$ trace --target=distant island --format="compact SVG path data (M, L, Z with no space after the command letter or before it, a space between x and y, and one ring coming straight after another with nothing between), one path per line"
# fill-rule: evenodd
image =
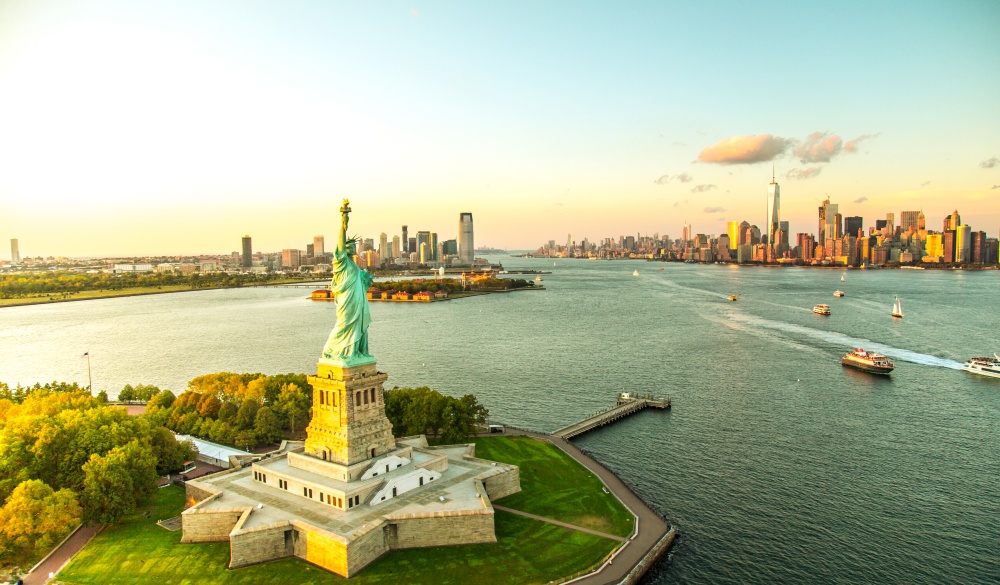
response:
M402 302L434 302L495 293L505 293L520 290L544 290L543 286L536 286L535 282L529 280L500 278L492 270L478 273L463 274L461 278L452 278L392 280L374 282L368 290L367 297L369 301ZM313 291L310 298L314 300L334 300L328 287Z

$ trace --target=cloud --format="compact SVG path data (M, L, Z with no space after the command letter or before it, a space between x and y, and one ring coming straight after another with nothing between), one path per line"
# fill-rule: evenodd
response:
M874 134L865 134L847 142L844 146L844 150L849 153L853 154L857 153L859 145L862 141L877 137L881 134L879 132Z
M996 184L991 187L991 190L1000 189L1000 185L996 185Z
M713 184L700 184L691 189L691 192L696 193L700 193L709 191L713 189L717 188L717 186Z
M792 169L785 174L786 178L794 180L804 180L816 177L822 171L822 167L809 167L804 169Z
M920 185L920 187L924 187L930 185L931 183L931 181L929 180L924 182Z
M784 153L795 141L767 134L752 136L737 136L722 140L715 144L702 150L698 157L699 161L708 163L725 164L750 164L769 161Z
M679 201L674 203L673 207L678 207L685 206L688 204L688 200L683 200L685 201Z
M993 168L1000 165L1000 158L994 156L989 159L982 161L979 166L984 169Z
M869 199L865 196L863 196L853 201L853 203L859 204L863 203Z
M721 207L706 207L703 211L708 214L721 213L725 212L725 209Z
M688 173L682 173L674 176L668 175L663 175L654 181L655 184L663 185L675 180L682 183L686 183L692 181L693 179Z
M840 153L843 147L842 139L837 134L831 135L826 132L814 132L807 137L805 141L795 147L794 153L800 159L803 164L809 163L830 162L831 158Z

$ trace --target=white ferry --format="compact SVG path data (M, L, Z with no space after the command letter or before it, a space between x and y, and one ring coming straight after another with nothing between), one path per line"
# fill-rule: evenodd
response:
M841 290L837 290L832 294L836 297L841 297L845 296L845 293Z
M885 356L859 348L846 354L842 359L842 365L861 370L870 373L888 375L894 368L892 362Z
M831 313L829 306L824 304L818 304L813 307L813 312L819 315L829 316Z
M972 373L995 378L1000 378L1000 357L995 352L993 358L985 357L974 357L969 359L960 369Z

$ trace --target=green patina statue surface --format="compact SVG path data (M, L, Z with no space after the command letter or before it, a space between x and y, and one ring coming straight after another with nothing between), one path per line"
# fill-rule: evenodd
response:
M371 319L367 296L367 292L373 281L372 275L358 267L353 258L355 251L355 241L348 238L347 233L350 209L348 200L344 199L343 204L340 210L342 219L340 233L333 259L333 274L331 289L335 299L337 321L323 351L321 361L345 367L374 363L375 359L368 353L368 339L367 332Z

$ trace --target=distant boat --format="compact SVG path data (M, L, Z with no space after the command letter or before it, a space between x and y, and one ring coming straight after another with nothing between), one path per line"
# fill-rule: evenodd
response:
M634 270L633 275L634 276L639 276L639 274L638 270Z
M738 295L737 295L734 294L729 296L729 300L734 302L738 300Z
M542 282L542 280L543 280L541 276L536 276L534 280L536 281L534 282Z
M841 290L838 289L832 294L836 297L841 297L845 296L845 293Z
M820 304L813 307L813 312L819 315L829 316L831 313L829 306L824 304Z
M903 314L901 309L901 305L897 295L896 295L892 313L892 316L896 318L903 318Z
M844 274L842 274L840 281L843 282L844 282L846 277L846 273Z

